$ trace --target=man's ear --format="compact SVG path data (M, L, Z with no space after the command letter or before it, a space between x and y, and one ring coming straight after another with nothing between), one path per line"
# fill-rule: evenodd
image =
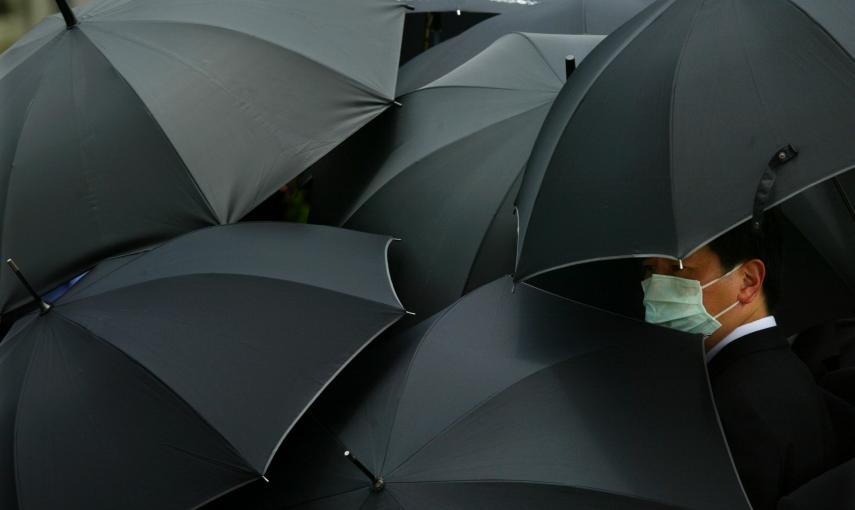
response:
M739 273L742 275L742 280L739 293L737 298L743 305L751 303L762 296L763 283L766 275L766 270L765 265L760 259L753 259L743 263Z

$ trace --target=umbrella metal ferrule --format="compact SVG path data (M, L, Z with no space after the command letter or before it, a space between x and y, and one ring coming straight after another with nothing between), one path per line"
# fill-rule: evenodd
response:
M270 483L270 480L264 475L260 476L265 483Z
M392 103L397 107L402 107L403 105L404 104L396 100Z
M22 284L31 295L33 299L39 306L41 314L44 314L51 310L51 305L45 302L30 284L12 258L8 258L6 262Z
M70 29L77 25L78 21L72 10L68 4L66 0L55 0L59 10L64 18L67 28Z
M383 490L385 483L383 479L375 476L364 464L362 464L349 450L344 452L344 456L350 460L360 471L368 477L372 484L372 491L377 492Z

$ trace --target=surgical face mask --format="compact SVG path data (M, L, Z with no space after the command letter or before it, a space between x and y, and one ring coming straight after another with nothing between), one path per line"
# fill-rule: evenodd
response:
M741 263L727 273L703 285L698 280L655 274L641 282L644 293L645 321L652 324L656 324L681 331L709 336L722 326L717 319L737 306L740 302L737 301L714 316L708 313L703 304L703 290L728 277L741 267Z

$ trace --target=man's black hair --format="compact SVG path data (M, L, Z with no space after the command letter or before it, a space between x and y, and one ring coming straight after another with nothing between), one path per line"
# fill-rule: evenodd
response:
M766 303L769 313L773 312L779 300L781 284L782 248L778 214L776 210L765 212L759 227L755 226L753 220L743 223L709 243L709 247L719 258L725 272L731 270L738 264L749 260L756 259L763 261L766 268L766 275L763 283L763 287Z

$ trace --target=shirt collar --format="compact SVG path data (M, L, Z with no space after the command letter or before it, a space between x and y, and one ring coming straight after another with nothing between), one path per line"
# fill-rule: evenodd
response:
M706 354L706 360L708 364L719 351L732 342L752 333L777 326L774 316L768 316L742 325L736 328L719 342L711 349Z

